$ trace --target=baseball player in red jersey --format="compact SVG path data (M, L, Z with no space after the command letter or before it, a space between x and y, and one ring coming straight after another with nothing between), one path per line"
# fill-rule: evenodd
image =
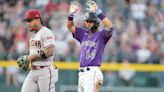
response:
M28 27L30 31L31 35L30 34L29 49L29 55L20 56L17 60L17 62L20 68L26 70L28 69L29 63L31 63L31 69L26 78L24 82L22 87L21 92L55 92L55 83L57 82L58 78L58 70L57 68L53 66L54 49L54 36L52 32L42 24L41 14L39 10L33 9L31 10L27 10L25 14L25 20Z
M86 25L87 29L82 28L78 27L75 26L73 20L74 15L78 10L78 2L75 1L71 2L69 14L67 23L67 27L69 30L73 35L73 37L79 41L81 45L80 62L79 76L78 83L78 92L99 92L101 86L103 82L103 75L99 67L101 66L102 60L102 55L104 51L104 49L108 41L111 37L113 32L113 29L112 22L105 16L100 8L98 8L97 4L93 1L92 0L88 0L87 4L88 6L87 11L88 9L88 11L85 16ZM104 27L105 28L100 31L99 32L98 26L99 28L100 19L104 26Z

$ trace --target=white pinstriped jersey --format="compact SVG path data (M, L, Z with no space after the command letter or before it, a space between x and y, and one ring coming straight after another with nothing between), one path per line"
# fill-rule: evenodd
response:
M30 55L34 54L39 53L40 50L42 50L48 46L53 45L54 47L54 39L55 39L53 34L52 31L45 27L42 27L39 31L35 33L36 32L32 32L30 39L29 49L30 51ZM43 66L52 64L53 63L53 59L54 55L44 60L38 61L36 61L32 62L32 65L40 66L44 65Z

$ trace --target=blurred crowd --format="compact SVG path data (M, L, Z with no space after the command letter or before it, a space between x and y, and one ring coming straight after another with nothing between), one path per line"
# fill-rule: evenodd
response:
M105 49L104 56L103 58L104 62L121 63L123 62L128 63L137 63L160 64L164 63L164 15L161 13L164 13L164 0L95 0L98 5L104 12L107 17L112 20L113 24L115 24L115 31L112 37L108 43ZM16 60L18 56L28 53L28 48L29 32L24 21L23 20L25 11L29 9L35 8L41 10L45 26L46 26L52 30L55 36L55 44L56 48L54 60L59 61L64 61L68 62L74 61L78 61L79 59L80 46L78 42L72 38L72 34L68 30L66 27L66 23L69 9L69 4L71 0L0 0L0 60ZM85 12L86 4L85 4L87 0L79 0L80 6L80 10L76 16L75 14L75 21L77 26L84 26L85 22L83 20ZM130 75L134 75L133 71L132 69ZM124 76L127 81L129 76ZM120 77L122 74L120 71ZM102 25L99 27L103 27Z
M103 56L104 61L115 61L119 63L124 61L122 60L127 60L132 63L164 63L164 30L163 32L164 26L164 19L162 14L164 7L164 0L96 0L100 8L102 8L106 15L108 17L112 20L115 25L115 32L113 36L106 47L105 53L104 58ZM27 28L25 23L23 22L24 14L26 10L35 8L41 10L43 17L45 25L53 31L56 38L56 55L55 60L64 61L77 61L79 57L79 43L74 40L66 27L67 16L69 9L69 4L71 0L12 0L1 0L0 3L0 59L8 60L15 59L21 54L28 53L28 34L29 32ZM85 1L80 1L80 11L76 16L75 21L77 26L84 26L83 18L86 11L85 6L86 8Z

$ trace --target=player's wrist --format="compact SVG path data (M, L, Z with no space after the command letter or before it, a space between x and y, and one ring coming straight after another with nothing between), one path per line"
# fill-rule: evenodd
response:
M73 20L74 15L73 14L69 14L68 16L68 20L70 21L74 21Z
M97 8L95 12L97 15L98 15L104 12L101 10L103 9Z
M106 17L103 12L100 8L98 8L95 13L96 13L98 17L102 20Z
M102 20L106 17L105 14L102 13L98 15L99 19Z
M47 59L48 58L45 53L44 50L40 50L40 55L41 59Z
M27 62L31 62L32 60L31 56L29 55L27 55Z

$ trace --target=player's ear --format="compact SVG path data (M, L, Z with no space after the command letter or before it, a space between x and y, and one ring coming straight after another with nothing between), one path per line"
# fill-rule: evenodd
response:
M46 24L44 23L42 18L38 18L40 19L40 23L44 26Z

